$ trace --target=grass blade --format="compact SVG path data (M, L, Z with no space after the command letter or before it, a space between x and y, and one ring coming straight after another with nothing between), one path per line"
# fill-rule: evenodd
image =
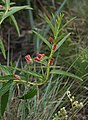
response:
M6 59L6 57L5 48L1 38L0 39L0 48L5 59Z

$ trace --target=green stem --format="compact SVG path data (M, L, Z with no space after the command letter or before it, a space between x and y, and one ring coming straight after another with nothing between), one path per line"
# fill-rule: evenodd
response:
M48 80L50 71L50 61L53 55L53 51L52 49L49 57L49 59L48 64L46 72L46 82Z
M23 83L28 84L35 86L38 86L43 85L46 81L46 80L40 83L36 83L28 81L26 81L21 79L19 80L13 80L13 82L21 83L19 82ZM0 80L0 83L5 83L9 81L10 80Z

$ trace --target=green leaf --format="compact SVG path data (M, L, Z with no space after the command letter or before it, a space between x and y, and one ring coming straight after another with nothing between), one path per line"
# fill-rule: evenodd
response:
M21 10L26 9L33 9L31 7L27 6L18 6L20 7L17 6L15 7L11 7L8 12L4 14L1 21L0 20L0 24L8 17Z
M69 33L58 43L55 51L59 48L60 48L63 43L64 43L71 33Z
M11 75L12 73L11 69L8 67L4 65L0 65L0 71L5 74L7 75Z
M4 14L4 12L0 12L0 16Z
M5 5L6 5L6 9L9 9L10 7L10 0L6 0Z
M64 15L64 14L59 13L61 14L58 16L57 17L55 20L55 28L54 32L55 30L54 35L56 41L56 37L57 39L59 32L60 34L60 30L62 19Z
M0 76L0 80L8 80L13 78L13 75L7 75L3 76Z
M0 90L0 97L6 93L10 88L11 85L13 81L14 80L10 80L6 83L5 84Z
M5 48L1 38L0 39L0 48L5 59L6 59L6 57Z
M70 77L81 80L82 81L84 80L79 77L69 72L66 72L62 70L51 70L50 74L57 74Z
M5 3L5 0L2 0L3 3Z
M51 50L51 44L43 37L38 33L36 31L32 31L45 43Z
M2 94L1 101L1 115L3 116L4 113L7 106L9 95L9 91L7 91L3 96Z
M20 71L24 73L29 74L36 77L41 78L42 78L42 75L31 71L23 70L25 69L16 68L12 67L14 68L11 67L11 69Z
M55 31L53 30L55 30L53 24L52 23L46 15L45 18L45 19L48 24L50 27L53 33L53 35Z
M27 99L30 99L34 97L37 93L37 90L34 88L32 88L31 91L27 92L26 94L21 97L18 98L21 99L25 99L23 100Z
M76 19L76 17L74 17L68 21L61 27L60 31L64 29L68 24L71 24L69 23Z
M10 17L14 24L18 34L20 37L20 32L17 21L16 20L14 16L12 14Z

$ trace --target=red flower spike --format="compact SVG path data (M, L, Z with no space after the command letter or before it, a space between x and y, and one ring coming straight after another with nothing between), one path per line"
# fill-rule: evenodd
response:
M25 58L25 59L29 64L33 64L32 57L31 59L30 55L26 55Z
M52 48L54 50L55 50L57 45L55 43Z
M52 65L54 61L54 58L52 58L49 63L49 65Z
M40 58L36 57L33 59L36 61L40 61Z
M50 44L51 43L54 41L52 37L50 37L49 40Z
M20 76L19 76L15 74L13 76L16 80L20 80L21 79Z

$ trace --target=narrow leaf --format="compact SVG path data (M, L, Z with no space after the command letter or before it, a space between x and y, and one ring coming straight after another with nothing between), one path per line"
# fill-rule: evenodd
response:
M10 88L11 85L13 81L11 80L9 80L6 84L5 82L5 86L3 86L0 90L0 96L4 95Z
M52 23L46 15L45 18L46 21L50 27L53 33L55 32L54 29L54 27Z
M6 57L5 48L1 38L0 36L0 48L3 55L6 60Z
M41 74L35 73L37 72L28 71L23 69L17 68L12 68L11 66L11 69L20 71L24 73L29 74L36 77L41 78L42 78Z
M27 6L18 6L20 7L17 6L15 7L11 7L7 13L3 15L2 20L1 19L0 24L8 17L21 10L26 9L33 9L31 7Z
M9 94L9 91L7 91L3 96L2 94L1 101L1 115L3 116L4 113L7 106Z
M36 31L32 31L45 43L51 50L51 46L49 42L43 37L38 33Z
M55 51L59 48L60 48L63 43L64 43L71 33L67 34L57 45L57 47Z
M10 5L10 0L6 0L6 4L5 2L7 8L5 9L9 9Z
M13 75L7 75L3 76L0 76L0 80L8 80L13 78Z
M8 67L4 65L0 65L0 71L5 74L8 75L12 74L11 69Z
M37 93L37 90L34 88L32 88L31 91L30 91L26 94L21 97L18 98L20 99L24 99L25 100L26 99L30 99L34 97Z
M17 21L16 20L14 16L12 14L10 17L14 24L18 34L20 37L20 32Z
M70 77L81 80L82 81L84 80L79 77L69 72L66 72L62 70L51 70L50 74L51 73L52 74L56 74L66 76Z

